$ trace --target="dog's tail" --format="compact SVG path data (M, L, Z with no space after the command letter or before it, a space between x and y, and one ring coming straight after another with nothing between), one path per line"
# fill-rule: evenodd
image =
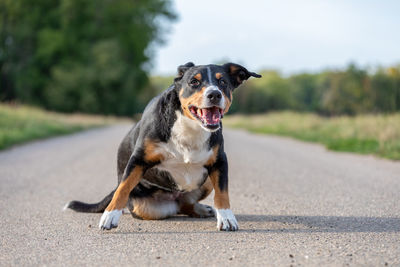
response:
M99 213L103 212L111 201L115 191L114 189L112 192L107 195L104 199L97 203L91 204L86 203L78 201L71 201L67 203L64 207L64 211L65 210L69 208L73 210L78 212L95 213Z

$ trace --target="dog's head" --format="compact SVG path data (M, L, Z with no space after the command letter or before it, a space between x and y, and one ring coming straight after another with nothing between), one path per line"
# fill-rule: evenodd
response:
M178 74L175 80L175 87L179 93L179 97L183 114L187 117L198 122L203 128L209 131L215 131L219 129L220 125L220 121L224 114L229 110L232 100L232 91L236 88L245 80L251 77L261 78L261 75L249 71L242 66L232 63L228 63L221 66L217 65L206 65L196 66L191 62L178 67Z

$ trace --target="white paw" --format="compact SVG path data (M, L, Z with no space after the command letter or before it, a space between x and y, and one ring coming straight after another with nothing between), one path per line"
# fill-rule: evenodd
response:
M122 210L113 210L111 211L104 211L104 212L100 220L99 227L102 230L107 229L105 230L109 230L118 226L119 219L122 214Z
M231 231L236 231L239 229L237 221L234 215L230 209L216 209L217 221L217 226L218 230Z

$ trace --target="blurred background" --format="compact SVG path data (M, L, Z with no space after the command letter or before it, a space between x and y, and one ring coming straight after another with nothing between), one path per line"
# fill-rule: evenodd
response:
M259 72L264 78L250 80L235 92L231 113L245 114L288 111L298 114L315 115L325 119L340 116L395 116L393 122L397 123L400 106L400 26L400 1L349 0L325 1L304 0L265 1L259 0L238 1L130 0L0 0L0 101L7 103L19 103L65 113L77 112L123 116L131 116L142 111L149 99L167 88L172 82L177 66L192 60L195 64L224 63L229 61L241 64L250 70ZM391 128L377 137L376 150L388 145L380 139L394 139L396 143L389 146L397 152L389 158L400 158L400 135L398 128ZM365 130L359 128L348 135L352 138ZM263 131L280 134L278 130L267 130ZM232 126L245 126L237 121Z

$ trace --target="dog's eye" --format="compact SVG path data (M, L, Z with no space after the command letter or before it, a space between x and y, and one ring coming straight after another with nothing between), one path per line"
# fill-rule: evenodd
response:
M222 87L226 87L227 85L226 81L225 80L221 78L219 81L219 85Z
M190 81L190 85L194 87L196 87L200 85L200 81L197 80L197 79L193 79Z

